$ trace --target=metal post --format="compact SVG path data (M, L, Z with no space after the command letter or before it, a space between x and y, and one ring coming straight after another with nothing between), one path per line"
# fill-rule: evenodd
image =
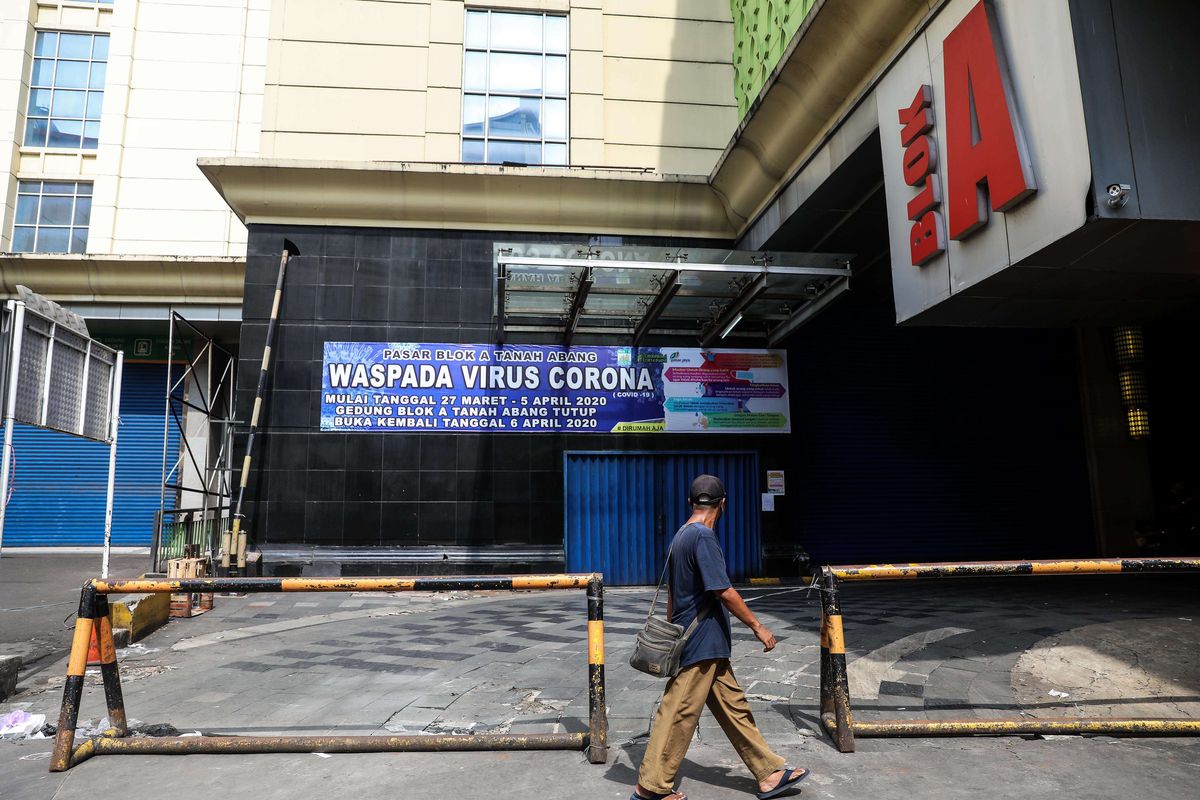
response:
M3 536L5 513L10 485L10 478L13 431L15 420L17 385L24 327L24 303L17 301L10 301L8 305L12 312L10 316L12 327L10 342L9 372L3 422L4 430L0 456L0 553L2 553Z
M589 727L588 756L589 762L594 764L605 763L607 759L607 711L605 693L604 658L603 585L602 576L593 576L587 582L588 625L589 701Z
M247 539L246 532L242 530L242 511L245 493L248 484L254 443L257 433L270 365L274 335L277 327L287 263L292 254L298 254L298 249L289 241L285 240L285 246L281 253L272 306L265 339L261 365L250 423L231 530L227 537L228 547L223 548L221 565L225 570L230 567L232 554L236 554L235 564L240 576L245 571Z
M164 409L161 476L159 514L159 523L156 529L156 539L161 538L162 523L165 519L165 496L167 480L167 462L169 434L169 419L171 414L172 376L172 368L171 355L173 354L175 323L175 312L173 307L168 307L168 314L169 325L168 336L165 403ZM160 568L156 559L152 564L152 569L156 571ZM181 503L175 502L172 506L179 506Z
M828 567L822 567L822 576L824 585L821 591L823 615L829 662L829 690L833 705L833 718L822 715L822 723L832 734L839 752L853 752L855 748L848 684L848 679L841 611L838 597L836 580Z
M117 351L113 374L112 390L110 394L111 407L109 436L110 448L106 496L106 505L104 523L104 544L101 577L106 579L109 575L113 509L114 501L115 476L117 460L117 445L119 422L119 412L123 367L123 351Z
M106 595L98 595L96 602L96 612L97 638L99 647L101 672L104 688L109 719L116 736L125 736L128 730L111 621L109 617L109 605Z
M64 687L63 701L58 722L50 768L51 772L64 771L70 767L79 708L82 696L87 657L95 620L97 594L94 584L90 581L83 586L78 613L76 620Z

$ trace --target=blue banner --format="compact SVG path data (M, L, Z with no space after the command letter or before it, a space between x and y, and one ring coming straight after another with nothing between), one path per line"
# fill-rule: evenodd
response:
M665 432L790 433L785 351L644 347L574 347L424 343L325 342L323 363L321 431L658 433Z

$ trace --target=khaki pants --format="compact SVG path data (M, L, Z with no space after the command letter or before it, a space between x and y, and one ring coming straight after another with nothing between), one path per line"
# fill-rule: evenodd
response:
M638 783L647 791L657 794L667 794L673 791L676 774L692 739L703 708L706 704L756 780L760 782L784 766L784 760L770 749L756 725L742 688L736 681L728 659L715 659L700 662L684 668L668 683L657 711L639 774Z

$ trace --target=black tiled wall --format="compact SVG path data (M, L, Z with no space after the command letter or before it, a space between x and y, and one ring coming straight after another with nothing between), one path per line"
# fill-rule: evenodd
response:
M649 450L760 449L762 469L784 467L789 437L738 437L737 442L709 437L539 434L323 433L319 430L322 354L324 341L394 341L478 343L492 342L493 250L495 241L544 241L616 244L687 244L678 242L538 234L264 226L250 228L238 381L238 419L249 420L284 237L296 243L302 253L289 262L271 373L247 500L248 529L256 543L340 546L387 546L516 544L561 545L563 540L563 451L569 449ZM764 539L784 534L777 517L764 515ZM555 343L555 337L524 335L522 343ZM616 344L579 335L578 344ZM238 437L234 453L244 453L244 435Z

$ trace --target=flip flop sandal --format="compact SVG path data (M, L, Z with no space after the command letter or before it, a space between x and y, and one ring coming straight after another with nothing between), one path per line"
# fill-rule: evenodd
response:
M662 794L653 794L648 797L644 797L638 794L636 790L630 795L630 800L661 800L675 793L673 792ZM682 794L682 800L687 800L687 795Z
M785 791L807 778L810 770L804 769L800 775L796 776L797 768L786 768L778 785L769 791L756 793L757 800L766 800L777 797Z

